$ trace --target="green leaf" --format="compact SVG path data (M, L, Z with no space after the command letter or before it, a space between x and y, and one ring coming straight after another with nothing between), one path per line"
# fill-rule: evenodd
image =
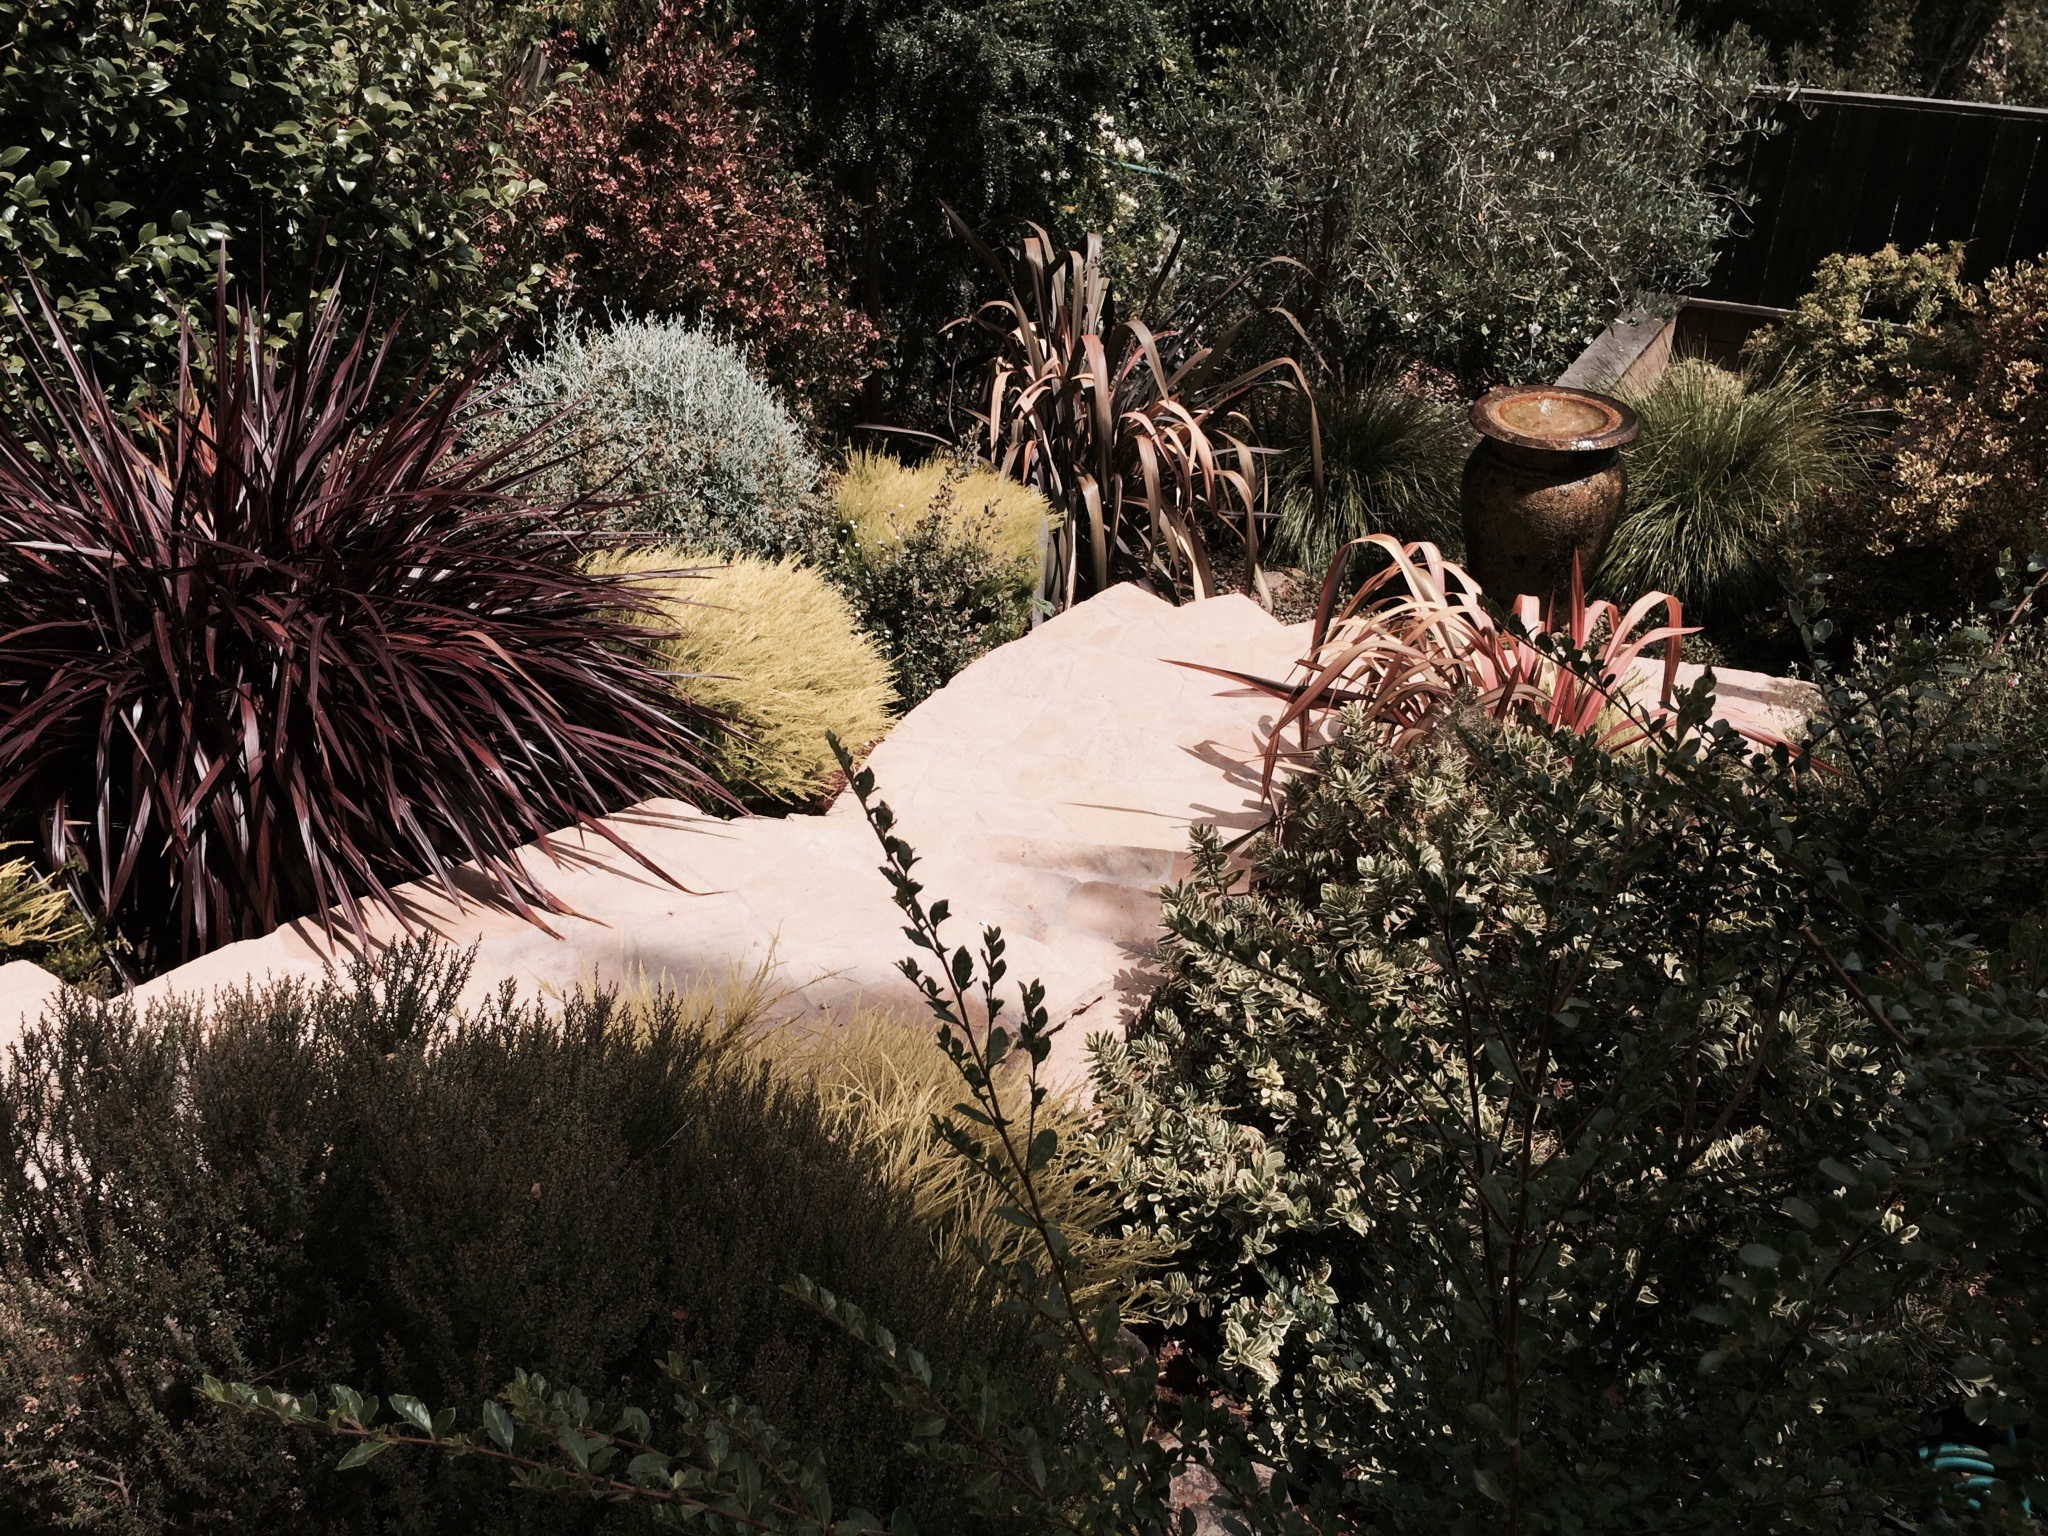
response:
M390 1448L390 1442L380 1439L365 1439L351 1448L337 1463L337 1470L350 1470L364 1465Z
M419 1429L422 1433L431 1435L433 1431L433 1416L423 1403L417 1398L402 1394L393 1394L389 1399L389 1406L398 1414Z
M1738 1250L1738 1256L1743 1263L1752 1267L1769 1269L1777 1266L1782 1256L1778 1250L1765 1244L1752 1242L1744 1245Z
M481 1407L481 1418L485 1429L491 1439L503 1449L511 1450L515 1436L515 1426L509 1414L496 1400L486 1400Z

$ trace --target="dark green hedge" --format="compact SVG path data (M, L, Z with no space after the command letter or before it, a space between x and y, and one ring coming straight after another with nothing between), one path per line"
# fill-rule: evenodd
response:
M901 1451L907 1427L839 1334L780 1292L799 1273L868 1303L941 1361L1012 1344L981 1298L942 1268L907 1213L828 1132L812 1099L733 1066L709 1028L666 1001L636 1024L607 997L575 999L561 1020L506 1003L466 1020L453 1009L464 963L417 945L321 990L283 986L223 1002L210 1018L181 1006L138 1020L129 1008L71 1002L26 1039L0 1082L0 1427L0 1529L204 1530L495 1531L612 1529L617 1511L512 1493L496 1469L401 1457L336 1474L336 1447L215 1411L193 1397L201 1372L304 1389L341 1381L473 1406L523 1365L613 1400L664 1402L652 1364L672 1349L697 1356L795 1438L825 1447L836 1494L884 1511L905 1503L944 1529L956 1513Z

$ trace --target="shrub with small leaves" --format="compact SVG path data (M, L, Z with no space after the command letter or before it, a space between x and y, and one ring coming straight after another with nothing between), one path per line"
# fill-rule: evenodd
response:
M323 1441L218 1409L199 1393L203 1378L322 1386L338 1381L459 1409L466 1427L519 1366L586 1389L574 1410L530 1379L530 1408L609 1430L624 1403L649 1404L656 1434L703 1444L717 1420L737 1445L749 1420L720 1413L724 1395L674 1379L689 1406L657 1404L671 1352L696 1360L826 1464L840 1497L954 1530L964 1510L962 1490L903 1451L915 1422L880 1390L858 1345L779 1288L804 1274L845 1293L887 1298L892 1317L949 1373L980 1357L1029 1358L1024 1327L995 1315L986 1287L939 1254L906 1199L846 1143L809 1089L746 1061L739 1040L765 1023L758 991L721 999L662 991L630 1007L610 994L575 994L560 1011L500 998L472 1014L457 1008L468 970L461 956L416 940L318 985L281 984L150 1008L66 998L13 1048L0 1075L0 1497L0 1529L180 1533L220 1522L284 1532L587 1531L587 1508L520 1498L490 1464L390 1458L337 1474Z
M0 68L0 249L10 274L31 269L118 402L145 382L165 390L175 382L180 322L207 307L220 252L249 290L268 288L280 332L294 328L309 284L337 281L354 313L370 302L407 314L406 363L463 358L532 308L535 273L491 266L477 254L490 229L534 212L544 189L513 157L507 130L515 115L499 61L516 43L526 13L513 7L488 15L449 0L394 7L358 0L309 7L284 0L169 0L165 3L5 0L0 9L5 68Z
M2047 892L2033 852L2048 826L2041 646L2030 621L2000 640L1984 630L1910 641L1825 687L1810 761L1701 732L1705 695L1627 754L1584 737L1465 719L1403 755L1350 733L1293 786L1245 869L1205 836L1194 880L1166 895L1168 980L1128 1043L1100 1043L1097 1100L1127 1145L1126 1208L1185 1249L1158 1290L1213 1385L1250 1403L1272 1455L1304 1476L1341 1478L1354 1519L1375 1531L1630 1530L1861 1531L1931 1513L2018 1530L2020 1498L2048 1492L2040 1440L2007 1432L2040 1412L2048 1370L2043 1351L2048 1003L2010 914L2038 910ZM1969 1510L1953 1476L1930 1472L1915 1447L1945 1438L1975 1444L1995 1469Z
M1853 405L1898 401L1928 373L1951 362L1963 342L1962 327L1970 307L1970 291L1961 276L1965 247L1953 243L1946 247L1928 245L1906 254L1892 244L1869 256L1833 254L1824 258L1791 317L1753 333L1743 350L1748 363L1767 376L1788 368Z
M912 486L930 497L921 509L893 502L871 507L866 496L841 491L841 547L832 574L852 604L862 626L890 659L898 700L906 710L928 697L982 653L1025 633L1035 588L1036 566L1019 560L1021 541L1013 503L1042 518L1043 498L1013 485L1003 496L970 497L965 493L989 477L959 461L948 461L940 473ZM871 474L856 486L873 490Z
M477 424L486 443L545 431L551 461L539 474L536 487L565 501L589 497L609 501L605 520L708 555L747 554L771 559L809 552L823 538L824 519L817 492L822 469L798 424L773 390L758 377L742 350L703 326L679 321L621 320L594 326L563 317L537 355L513 362L490 402L501 414Z
M1844 398L1879 403L1888 435L1874 445L1877 469L1869 481L1852 476L1804 507L1792 559L1837 577L1837 611L1860 618L1863 628L1897 614L1955 615L1994 596L2001 553L2028 554L2048 547L2048 267L2026 262L1995 272L1980 286L1960 284L1958 249L1830 260L1796 316L1761 343L1762 353L1786 369L1813 370ZM1883 304L1897 319L1866 318Z

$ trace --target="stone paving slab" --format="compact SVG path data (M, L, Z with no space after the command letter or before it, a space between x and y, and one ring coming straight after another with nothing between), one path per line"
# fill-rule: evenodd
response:
M1265 819L1258 793L1259 746L1275 706L1261 694L1173 663L1207 663L1265 676L1286 677L1306 643L1306 626L1284 626L1238 595L1177 608L1129 585L1116 587L980 659L908 715L869 758L881 794L898 812L900 832L918 852L928 899L947 898L956 914L954 942L972 942L986 923L1005 930L1013 977L1042 979L1053 1018L1068 1021L1054 1059L1060 1076L1079 1074L1087 1031L1119 1025L1145 991L1158 921L1157 888L1184 872L1190 827L1201 821L1241 833ZM475 1004L509 978L524 991L558 994L588 982L685 982L773 965L791 1015L839 1010L858 1000L918 1007L896 964L908 951L873 838L849 794L823 815L723 820L676 800L651 800L608 819L612 827L675 882L659 880L601 839L579 831L557 835L554 862L532 847L522 854L577 916L551 919L552 934L488 899L474 881L460 906L424 882L399 888L404 917L376 909L373 944L421 927L477 951L467 1001ZM136 988L137 1002L235 987L267 978L315 979L347 952L306 919L263 938L227 946ZM62 985L34 965L0 966L0 1044ZM1780 679L1721 676L1729 705L1782 724Z
M1261 819L1254 762L1269 700L1171 662L1186 659L1283 673L1293 662L1299 638L1241 596L1180 608L1122 585L982 658L905 718L868 761L920 858L929 897L951 900L957 941L972 942L985 922L1005 929L1014 977L1043 979L1053 1017L1072 1020L1059 1051L1062 1072L1078 1071L1086 1030L1118 1022L1141 981L1156 932L1158 886L1182 869L1190 825L1205 820L1243 831ZM577 917L551 919L552 936L472 890L461 907L424 882L399 889L406 920L478 951L467 1001L478 1002L508 977L528 992L560 993L588 981L686 981L773 964L791 1012L841 1009L859 999L917 1006L895 963L909 951L872 836L849 794L822 816L720 820L677 800L652 800L608 819L612 828L676 882L665 884L600 839L578 831L558 835L554 863L530 847L524 855ZM137 1002L230 988L266 978L316 978L347 952L307 919L263 938L228 946L136 988ZM7 988L0 974L0 1030L47 999L41 983ZM406 923L380 910L370 926L376 944L401 936Z

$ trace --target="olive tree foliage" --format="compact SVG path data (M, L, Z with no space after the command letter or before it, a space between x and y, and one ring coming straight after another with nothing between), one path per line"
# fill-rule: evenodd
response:
M312 7L280 0L0 0L0 265L10 277L33 271L111 390L173 377L180 319L194 302L207 308L221 251L241 286L267 289L280 320L291 322L311 282L341 281L353 299L409 313L408 337L451 358L491 336L528 303L529 274L485 272L476 248L490 222L516 217L543 189L526 179L501 142L511 96L504 88L522 12L515 5L484 13L449 0L347 0Z
M1189 30L1196 62L1163 92L1161 132L1178 163L1179 192L1166 216L1185 231L1193 270L1230 275L1274 254L1302 261L1309 278L1290 300L1341 375L1361 375L1383 351L1449 368L1470 384L1552 377L1629 299L1679 290L1704 278L1734 203L1717 182L1754 120L1748 101L1758 61L1740 42L1704 49L1684 36L1667 8L1634 0L1254 0Z

